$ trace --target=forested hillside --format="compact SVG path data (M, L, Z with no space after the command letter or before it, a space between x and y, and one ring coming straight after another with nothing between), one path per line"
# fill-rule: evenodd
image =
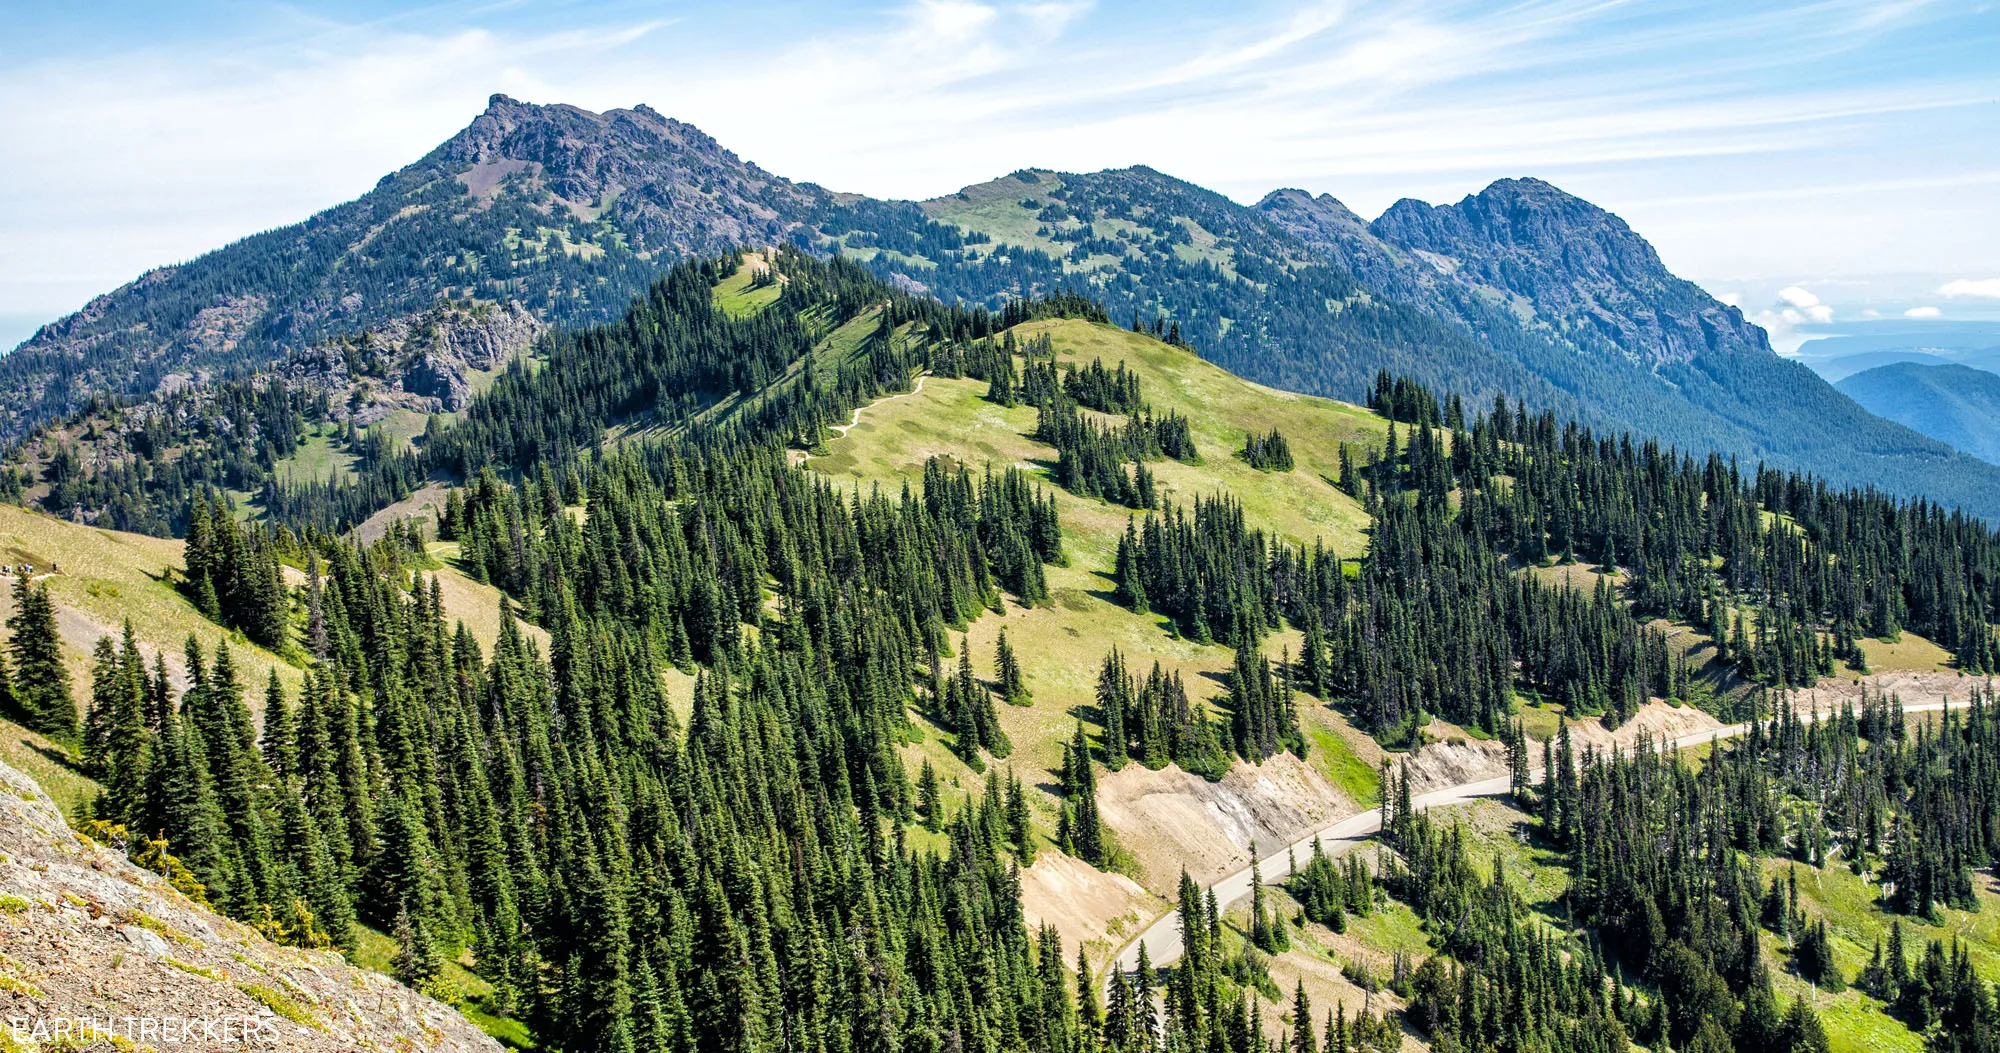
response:
M75 756L91 787L74 817L194 895L278 941L372 953L414 987L458 998L497 1031L555 1050L878 1049L1258 1053L1262 1035L1301 1049L1391 1049L1406 1027L1433 1048L1821 1050L1845 1026L1972 1050L1995 1013L1990 960L1943 945L1920 954L1893 932L1838 1023L1776 993L1796 974L1827 986L1845 969L1801 895L1768 888L1758 860L1783 853L1822 870L1831 856L1877 883L1873 909L1923 924L1964 918L1999 847L1991 702L1963 717L1909 720L1894 698L1815 724L1782 705L1787 692L1869 674L1870 645L1919 635L1967 677L2000 667L2000 534L1964 513L1606 432L1508 398L1478 403L1382 372L1367 382L1368 411L1255 386L1197 359L1168 320L1123 320L1075 293L959 308L884 283L855 262L784 249L677 265L611 323L556 331L419 437L323 478L269 475L259 517L240 522L219 490L160 486L158 466L209 454L135 460L130 500L188 526L182 564L144 595L208 627L184 644L105 629L73 688L47 583L21 581L9 624L8 713ZM1031 871L1057 857L1098 875L1160 867L1157 850L1109 819L1101 794L1150 771L1215 781L1302 766L1384 805L1385 851L1257 875L1247 917L1185 878L1173 892L1189 934L1172 970L1102 973L1103 952L1027 922ZM1496 861L1482 877L1461 833L1416 812L1400 761L1373 778L1359 752L1420 763L1444 735L1494 740L1538 821L1528 837L1572 891L1531 908ZM1605 757L1575 740L1673 706L1757 722L1745 744L1691 772L1649 751ZM1382 999L1320 1007L1270 980L1306 946L1352 927L1351 955L1394 944L1394 967L1352 982ZM426 482L444 494L425 520L389 519L367 543L350 531ZM488 645L446 598L464 580L495 588ZM304 431L317 405L272 399L264 429ZM1547 790L1533 790L1534 740L1546 739Z

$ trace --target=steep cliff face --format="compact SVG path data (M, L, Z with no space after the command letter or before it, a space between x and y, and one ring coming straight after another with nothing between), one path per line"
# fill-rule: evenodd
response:
M502 1047L454 1010L382 976L350 966L336 953L279 946L189 900L159 876L129 863L122 852L71 833L57 807L30 778L0 763L0 988L0 1035L65 1048L267 1048L291 1050L498 1051Z
M1432 206L1408 198L1393 205L1368 228L1377 238L1406 250L1463 287L1523 300L1529 316L1581 350L1613 352L1641 365L1685 364L1701 353L1771 353L1764 333L1731 308L1667 270L1650 244L1615 215L1538 179L1507 179L1451 205Z

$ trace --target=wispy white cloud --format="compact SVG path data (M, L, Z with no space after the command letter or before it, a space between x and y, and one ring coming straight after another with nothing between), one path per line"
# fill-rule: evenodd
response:
M1800 286L1787 286L1779 292L1778 299L1788 306L1778 314L1787 325L1794 326L1808 322L1822 324L1832 322L1834 315L1832 306L1823 303L1818 295Z
M1939 288L1939 294L1947 297L1958 298L2000 299L2000 278L1974 280L1970 279L1959 279L1948 282Z
M1942 318L1942 310L1935 306L1925 305L1908 308L1902 314L1907 318L1924 320Z
M1636 203L1646 207L1724 205L1779 201L1789 202L1815 198L1846 196L1887 195L1910 191L1979 187L2000 184L2000 170L1967 172L1948 175L1844 182L1695 194L1680 194L1644 200Z

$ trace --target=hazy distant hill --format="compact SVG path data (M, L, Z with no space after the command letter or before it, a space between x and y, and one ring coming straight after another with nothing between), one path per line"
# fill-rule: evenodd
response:
M1838 335L1818 336L1804 342L1792 356L1834 384L1853 373L1898 361L1909 361L1930 364L1956 363L1989 370L2000 366L2000 321L1928 321L1878 320L1853 324L1841 323L1845 331Z
M2000 374L1960 364L1929 365L1915 362L1900 362L1865 370L1842 379L1837 387L1871 412L1898 422L1983 460L2000 464Z

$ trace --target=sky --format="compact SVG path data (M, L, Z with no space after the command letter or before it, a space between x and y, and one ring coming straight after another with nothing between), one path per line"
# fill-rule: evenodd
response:
M943 0L867 3L524 0L51 4L0 0L0 347L140 274L352 198L463 128L494 93L598 109L643 104L701 127L741 155L790 178L883 197L929 198L1027 166L1082 171L1142 163L1249 202L1280 186L1332 194L1370 218L1403 196L1446 203L1504 177L1536 175L1614 211L1655 244L1667 264L1769 327L1779 348L1844 328L2000 318L2000 3L1510 0L1218 4Z

